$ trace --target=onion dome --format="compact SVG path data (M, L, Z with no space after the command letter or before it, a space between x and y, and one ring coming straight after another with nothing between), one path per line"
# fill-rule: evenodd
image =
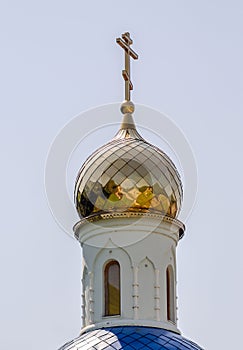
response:
M148 213L146 212L161 214L172 218L176 218L180 210L182 198L182 186L180 178L175 166L169 157L160 149L143 139L136 129L131 112L135 110L132 102L125 101L121 106L121 110L124 115L120 129L113 139L93 153L86 161L81 168L77 177L75 188L75 201L77 210L80 218L87 218L104 213L133 212Z
M158 350L204 350L193 342L183 337L179 334L174 333L170 331L158 328L149 327L127 326L117 327L99 329L87 332L82 334L77 338L66 344L58 350L61 350L113 350L129 349Z

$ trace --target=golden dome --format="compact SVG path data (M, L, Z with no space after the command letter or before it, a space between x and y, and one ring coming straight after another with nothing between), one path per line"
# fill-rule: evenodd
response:
M119 212L148 212L166 215L173 218L177 217L181 206L182 196L182 186L179 175L174 164L163 151L144 140L139 134L135 128L131 114L125 114L121 128L117 134L111 141L100 148L91 155L82 166L77 177L75 188L75 202L78 213L81 218L87 218L100 213Z

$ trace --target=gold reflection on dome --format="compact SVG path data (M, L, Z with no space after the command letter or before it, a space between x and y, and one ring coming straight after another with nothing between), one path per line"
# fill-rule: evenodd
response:
M115 212L132 211L160 213L175 218L180 208L182 195L182 189L180 179L174 165L163 152L143 140L130 139L125 142L122 140L116 140L104 146L96 152L87 160L78 177L75 190L76 204L80 217L87 217L91 215L103 212Z

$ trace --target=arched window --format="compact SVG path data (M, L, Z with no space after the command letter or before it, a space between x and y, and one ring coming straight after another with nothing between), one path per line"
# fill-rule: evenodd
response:
M114 260L110 261L109 261L105 267L104 274L104 284L105 304L105 316L109 316L120 315L120 266L118 262Z
M171 265L169 265L166 270L166 280L167 298L167 320L172 322L175 323L175 302L174 283L174 276L173 269Z

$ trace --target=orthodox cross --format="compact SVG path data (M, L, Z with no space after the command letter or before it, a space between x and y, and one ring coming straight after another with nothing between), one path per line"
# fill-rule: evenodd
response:
M133 90L133 86L131 81L130 72L130 56L134 59L138 59L138 55L131 49L130 44L131 46L133 42L130 37L130 33L126 32L127 33L122 34L122 38L117 38L116 41L124 50L125 52L125 70L122 70L122 75L125 81L125 99L126 101L130 101L130 91Z

